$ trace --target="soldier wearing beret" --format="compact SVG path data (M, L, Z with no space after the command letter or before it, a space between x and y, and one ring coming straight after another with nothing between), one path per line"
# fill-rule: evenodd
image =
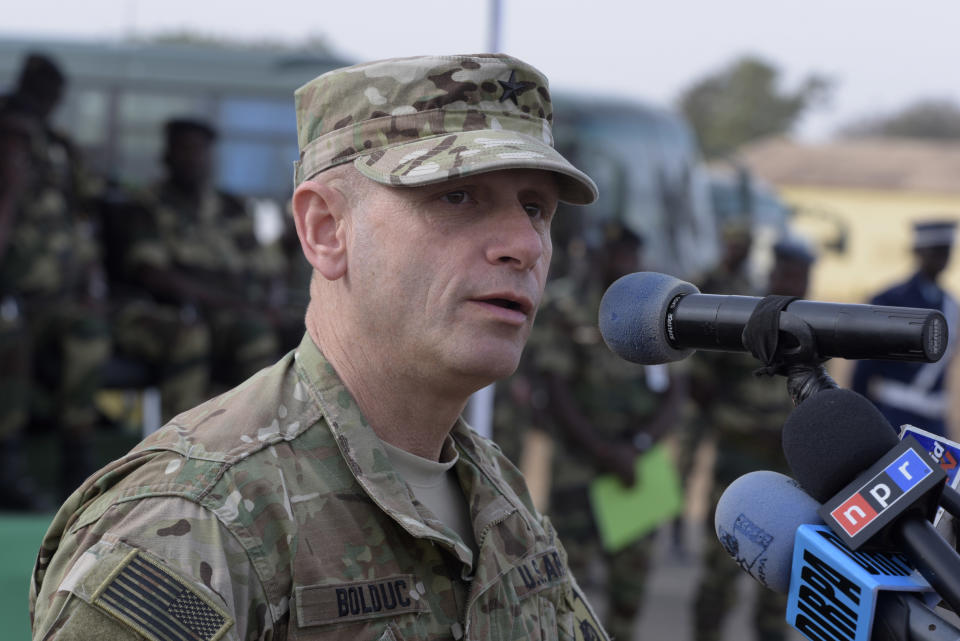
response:
M597 198L595 184L552 148L550 95L544 75L521 61L501 54L394 59L360 65L323 74L296 92L300 152L292 206L301 247L314 270L304 338L297 349L238 387L179 416L124 457L92 476L60 509L43 541L31 584L34 639L543 639L606 639L568 570L565 552L548 520L536 512L518 470L458 417L471 393L515 370L542 294L551 254L550 222L559 200L582 205Z
M940 435L947 435L946 419L948 404L946 377L955 352L955 334L958 327L958 308L956 300L936 282L949 262L955 236L956 222L949 220L928 220L914 223L913 251L918 263L917 271L907 280L880 292L870 300L871 304L937 309L943 313L947 321L949 340L946 352L937 363L916 363L893 361L866 360L856 361L851 388L873 401L894 427L910 424Z

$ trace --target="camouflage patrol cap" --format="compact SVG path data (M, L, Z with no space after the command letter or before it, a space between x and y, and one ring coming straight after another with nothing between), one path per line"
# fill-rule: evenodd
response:
M560 199L573 204L588 204L598 197L595 183L554 149L551 123L553 116L547 79L535 68L503 53L401 58L367 63L327 72L295 92L300 156L295 166L294 186L330 168L350 161L364 175L380 184L400 186L426 185L457 177L502 169L521 168L549 170L559 177Z

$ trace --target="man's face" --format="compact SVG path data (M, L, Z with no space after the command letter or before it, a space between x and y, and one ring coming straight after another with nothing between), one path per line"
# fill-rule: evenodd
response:
M380 353L370 355L405 374L445 385L472 385L479 387L515 371L543 291L552 252L549 226L557 205L558 189L552 174L538 170L502 170L420 187L388 187L370 182L350 213L347 278L352 300L357 301L357 321L363 325L363 334Z
M952 247L948 245L944 246L940 246L921 248L916 249L915 252L919 260L920 270L932 280L936 280L939 275L946 267L949 263Z

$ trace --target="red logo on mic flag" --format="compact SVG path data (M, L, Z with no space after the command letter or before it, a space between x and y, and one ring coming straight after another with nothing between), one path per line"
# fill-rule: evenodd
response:
M877 517L877 512L860 493L852 496L830 513L836 523L840 525L849 536L853 536Z

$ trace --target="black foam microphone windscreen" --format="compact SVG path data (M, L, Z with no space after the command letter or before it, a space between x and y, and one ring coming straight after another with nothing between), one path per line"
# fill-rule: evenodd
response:
M855 475L868 468L898 444L899 440L895 431L875 406L859 394L847 389L830 389L812 395L795 408L786 421L782 431L782 444L785 457L794 477L813 498L825 503L849 483Z

